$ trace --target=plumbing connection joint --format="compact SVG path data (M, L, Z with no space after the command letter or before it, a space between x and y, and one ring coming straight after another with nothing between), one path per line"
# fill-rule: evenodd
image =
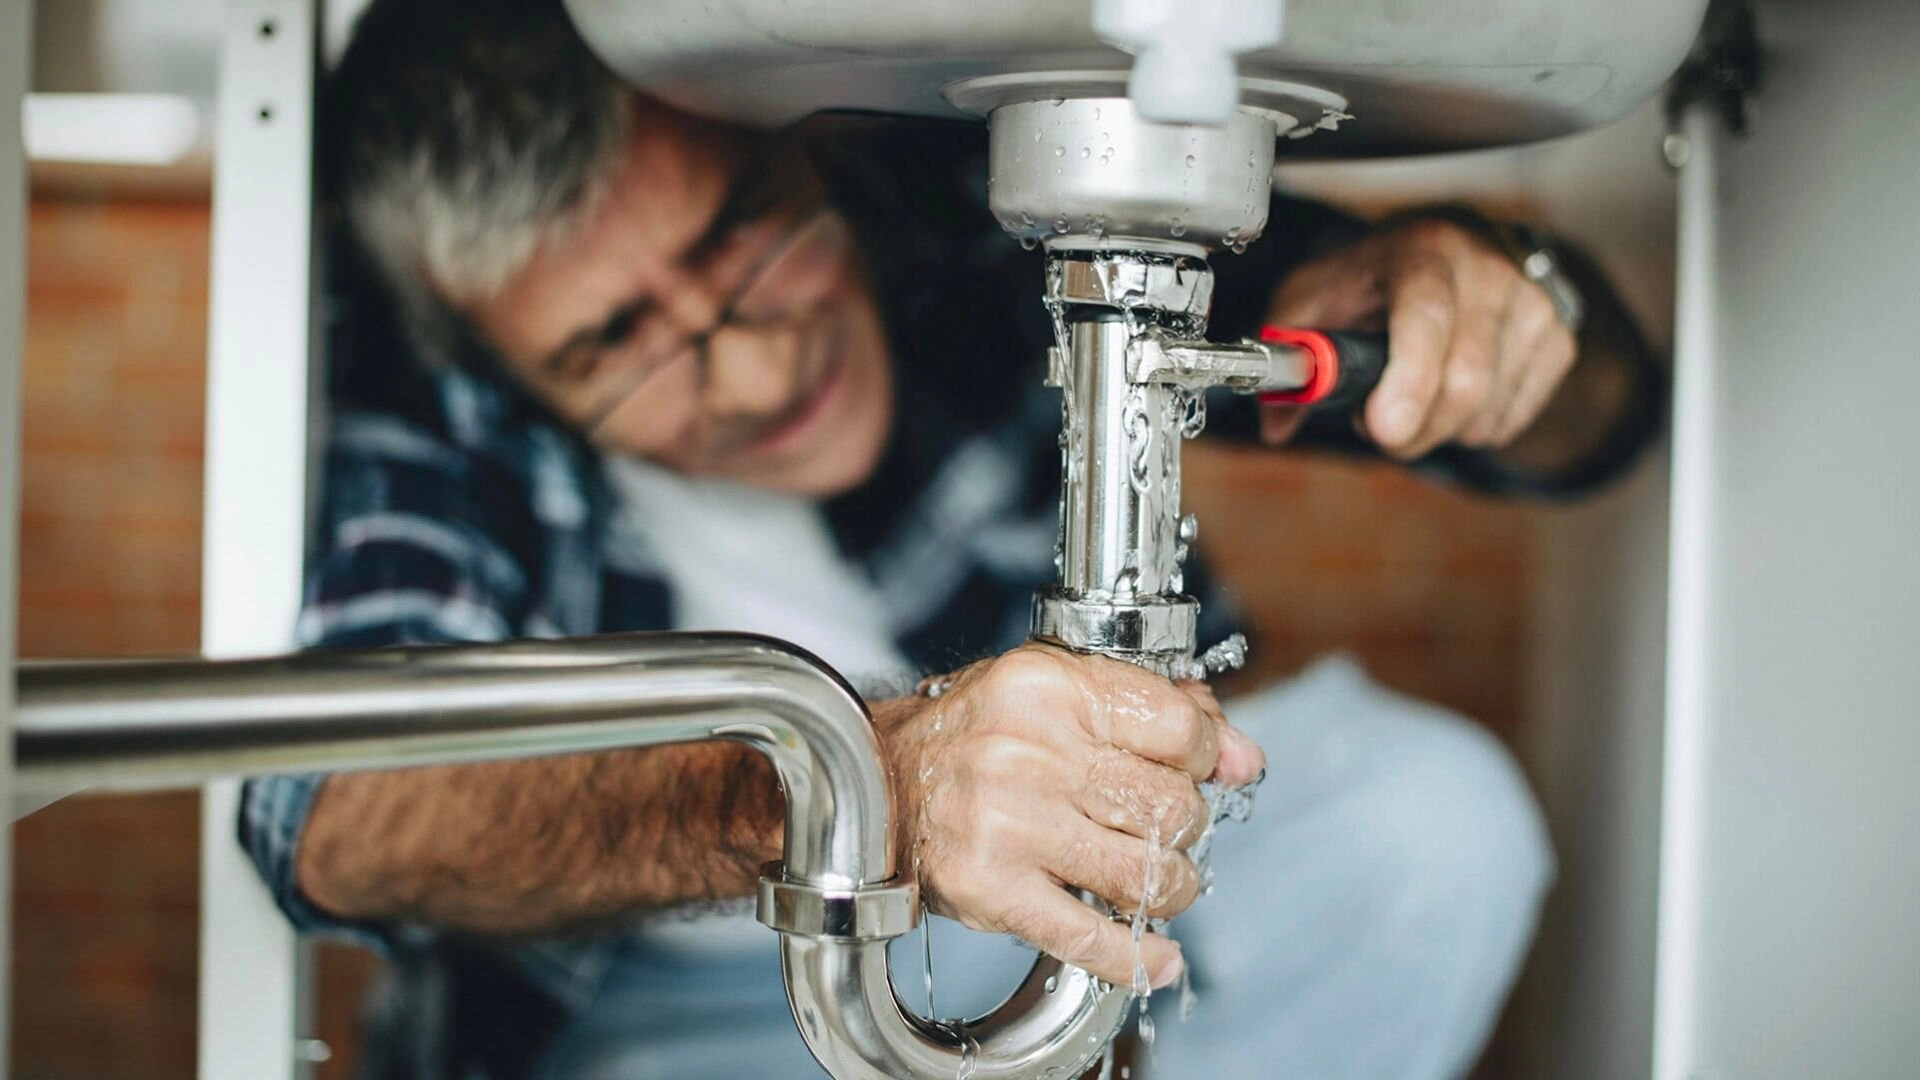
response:
M1248 392L1303 378L1296 355L1257 344L1214 345L1203 338L1213 276L1204 259L1160 252L1069 249L1048 254L1046 302L1055 325L1056 343L1049 353L1048 384L1062 390L1062 484L1055 587L1035 595L1033 633L1039 640L1128 661L1171 678L1197 678L1244 655L1243 643L1196 659L1199 603L1184 593L1184 563L1198 535L1198 520L1181 512L1181 442L1198 434L1205 424L1205 390L1222 385Z
M1173 678L1193 678L1244 659L1244 641L1229 642L1196 658L1199 604L1184 593L1183 563L1198 535L1198 522L1180 511L1180 444L1205 426L1205 392L1218 385L1249 393L1302 387L1312 370L1298 350L1261 342L1219 344L1205 340L1213 283L1208 253L1221 246L1239 250L1259 237L1266 226L1275 138L1288 118L1260 108L1234 105L1205 123L1157 123L1126 97L1092 96L1002 103L990 113L990 205L1003 228L1023 242L1047 247L1044 301L1055 324L1047 381L1062 391L1062 490L1056 585L1034 597L1033 635L1042 641L1122 659ZM1112 29L1168 14L1156 3L1108 5ZM1273 6L1271 33L1278 34L1278 5Z

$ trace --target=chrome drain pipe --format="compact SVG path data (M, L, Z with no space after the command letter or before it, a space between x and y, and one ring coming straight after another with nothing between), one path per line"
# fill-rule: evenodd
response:
M759 918L779 932L793 1014L814 1054L837 1080L948 1080L970 1067L976 1080L1077 1076L1119 1021L1126 995L1045 957L1005 1005L975 1022L942 1024L919 1018L899 1002L888 977L885 943L916 925L917 885L897 872L890 776L864 704L848 685L817 659L782 641L742 634L637 634L566 640L317 652L265 659L22 663L19 669L15 737L16 787L25 793L188 786L219 777L447 764L722 739L748 744L772 760L787 800L784 859L769 866L760 886Z

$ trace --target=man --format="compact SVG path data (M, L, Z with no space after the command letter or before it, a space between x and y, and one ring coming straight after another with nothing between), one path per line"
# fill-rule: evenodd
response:
M1002 235L984 209L982 140L971 126L837 127L808 136L740 132L683 115L627 90L584 50L556 3L375 0L329 87L327 165L358 250L344 259L324 509L300 635L310 645L358 645L673 628L756 629L799 642L869 688L960 668L941 700L875 689L868 699L897 783L904 863L916 868L934 927L940 1015L977 1011L1013 985L1023 941L1125 984L1139 967L1156 989L1190 976L1206 997L1189 1023L1163 1023L1153 1068L1164 1076L1446 1076L1470 1067L1521 959L1552 862L1526 785L1492 740L1461 720L1370 686L1350 665L1332 664L1223 710L1203 686L1173 684L1120 663L1023 644L1028 595L1051 578L1057 492L1057 399L1037 384L1046 326L1037 260ZM294 922L380 944L403 964L407 1027L383 1052L399 1074L702 1078L813 1074L785 1010L769 935L737 913L678 922L639 916L744 896L780 845L780 799L769 770L747 749L705 744L556 759L259 781L248 787L240 835ZM1394 354L1357 427L1386 455L1415 462L1442 445L1498 446L1529 425L1574 358L1550 300L1474 227L1442 214L1371 227L1280 199L1266 241L1220 264L1214 329L1225 337L1271 322L1387 326ZM1061 888L1077 885L1130 909L1156 874L1149 911L1173 916L1202 891L1187 847L1206 812L1195 783L1243 784L1268 769L1262 813L1218 846L1218 887L1167 936L1130 937ZM1218 409L1214 425L1285 442L1300 416ZM1186 575L1213 641L1230 628L1230 608L1198 565ZM918 986L914 947L896 950L897 985Z

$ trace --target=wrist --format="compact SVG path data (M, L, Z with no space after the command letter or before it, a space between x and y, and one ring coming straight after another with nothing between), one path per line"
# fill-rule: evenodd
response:
M915 764L907 723L929 700L917 694L872 702L869 707L876 735L888 766L896 876L917 876L916 857L921 828L920 818L925 805L925 780L921 766Z

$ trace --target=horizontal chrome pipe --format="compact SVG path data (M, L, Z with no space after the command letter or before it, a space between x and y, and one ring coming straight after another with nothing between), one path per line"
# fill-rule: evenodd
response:
M789 801L786 873L815 884L845 886L883 882L894 876L889 781L863 704L851 688L811 657L781 642L745 635L641 634L570 640L309 653L251 660L24 663L19 670L15 748L20 787L62 789L185 786L220 776L412 766L558 754L714 739L746 742L771 758Z
M948 1080L971 1061L978 1080L1076 1076L1117 1024L1127 996L1045 957L1007 1003L979 1021L946 1025L921 1020L900 1004L887 975L885 935L834 937L835 915L898 907L890 777L864 705L854 691L814 657L774 639L737 634L633 634L583 639L325 652L235 661L28 662L18 672L15 742L17 786L30 792L181 786L225 776L445 764L720 739L749 744L772 759L787 799L785 861L771 890L788 900L810 889L827 917L815 934L785 929L780 937L793 1013L811 1049L837 1080L909 1077Z

